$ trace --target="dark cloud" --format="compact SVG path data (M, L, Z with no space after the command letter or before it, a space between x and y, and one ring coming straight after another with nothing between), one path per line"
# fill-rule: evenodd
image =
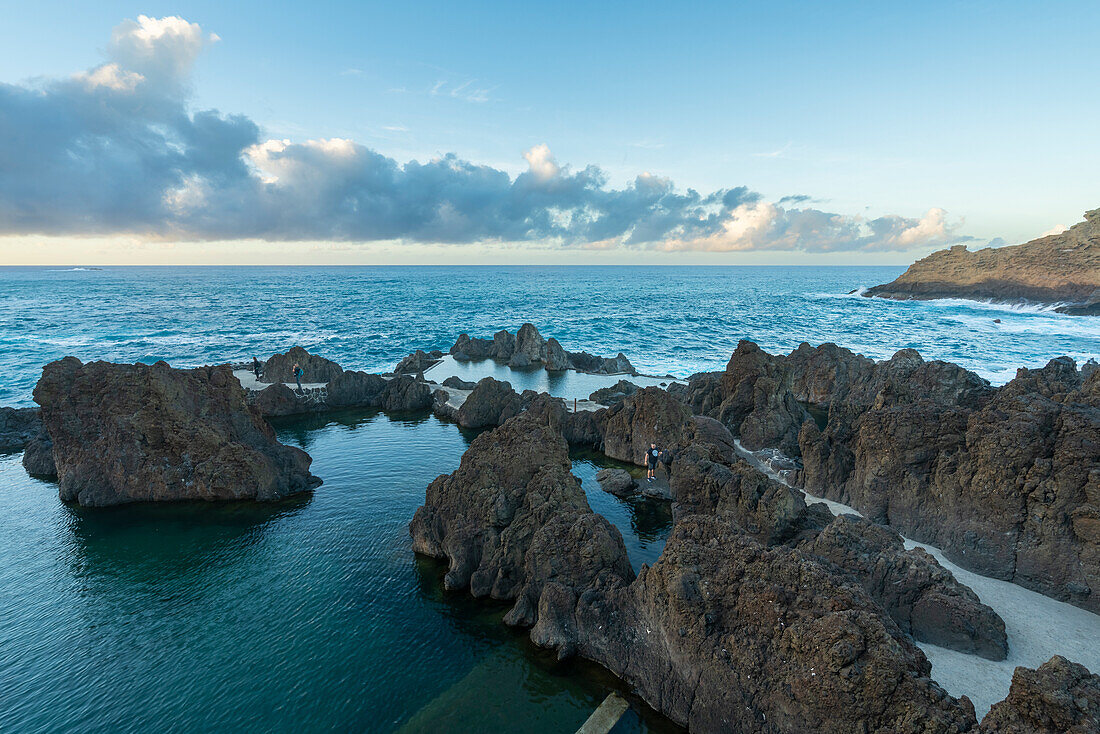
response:
M367 241L382 240L447 243L539 241L566 246L725 250L766 249L912 249L959 240L939 209L918 220L892 216L869 220L797 207L811 200L805 195L789 196L772 205L744 186L704 193L679 189L668 179L643 174L623 188L610 188L606 174L594 165L576 171L558 164L544 144L525 152L529 169L517 176L448 155L426 162L399 162L353 142L339 139L296 142L266 140L248 117L188 109L190 70L199 51L216 38L179 18L151 19L143 16L116 27L108 47L108 62L87 72L33 86L0 85L0 234L133 234L188 239L234 239Z

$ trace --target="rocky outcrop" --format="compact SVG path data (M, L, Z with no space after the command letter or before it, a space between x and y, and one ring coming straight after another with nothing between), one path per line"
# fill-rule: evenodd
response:
M868 289L863 295L905 300L917 299L958 298L1007 302L1026 301L1061 304L1057 310L1078 315L1100 315L1100 208L1085 213L1085 220L1062 233L1047 236L1019 245L968 251L965 245L957 245L934 253L918 261L893 282Z
M590 394L589 400L604 405L609 406L619 402L633 394L640 388L636 385L626 380L621 380L612 386L598 389Z
M276 417L301 414L315 411L320 407L299 395L284 383L274 383L253 395L251 403L262 416L269 417Z
M919 640L997 660L1007 657L1007 640L1003 620L923 550L905 550L902 538L893 530L852 515L834 517L821 503L807 506L800 492L769 478L736 456L732 436L715 420L695 416L689 424L681 443L675 447L670 480L676 519L696 514L730 517L747 535L767 546L785 545L799 550L864 587L903 630Z
M417 350L402 359L394 370L395 374L415 374L420 373L439 363L443 355L441 351L435 350L428 352L421 350Z
M348 370L341 373L328 382L327 389L327 404L333 408L372 407L378 407L382 401L382 395L387 386L387 380L378 375L359 371L352 371Z
M462 380L462 379L456 376L452 376L445 379L442 384L443 386L465 391L473 390L477 384L476 382Z
M406 412L423 411L432 407L433 401L432 391L428 384L405 375L398 375L387 382L378 399L378 407L387 412Z
M278 444L273 431L255 410L247 406L244 391L227 366L177 370L164 363L131 365L100 362L84 364L72 356L46 365L34 393L52 449L61 498L85 505L110 505L136 501L256 499L273 500L320 485L320 480L309 473L310 457L303 450Z
M492 359L507 364L516 369L524 369L542 366L549 371L573 370L598 374L638 374L629 361L621 352L614 358L597 357L585 352L566 352L555 338L544 339L533 324L524 323L515 335L505 330L495 333L493 340L473 338L464 333L460 335L450 350L455 359L461 361Z
M0 452L11 452L20 451L40 433L42 429L38 408L22 408L0 407Z
M620 532L589 507L579 481L573 476L566 442L558 431L530 414L523 414L474 439L455 473L437 478L427 489L425 505L418 509L409 527L415 552L449 560L449 569L443 581L446 589L468 589L474 595L516 601L504 619L508 624L528 626L540 621L557 626L572 613L577 599L597 589L610 589L629 583L634 577Z
M295 381L292 372L294 364L298 364L304 372L301 382L306 383L327 383L343 371L338 363L319 356L311 354L302 347L294 346L284 354L275 354L265 362L262 381L269 382L284 382L291 383Z
M692 415L687 407L660 388L650 387L639 390L628 398L606 410L603 420L603 453L614 459L644 465L644 456L651 443L656 443L659 448L664 449L678 442L685 423Z
M540 616L531 637L544 646L567 648L601 664L627 682L648 704L694 732L881 732L926 734L967 731L974 726L973 706L950 696L929 679L930 665L922 653L879 608L862 587L841 580L824 565L789 547L763 547L722 516L690 515L677 522L659 560L628 586L596 589L579 596L571 616ZM543 592L547 607L568 608L572 598L551 588Z
M57 472L53 457L53 443L44 431L27 443L22 459L22 464L29 475L41 478L56 479Z
M865 411L842 416L832 409L824 432L805 427L800 436L804 467L796 478L812 493L852 505L874 520L888 524L919 541L935 544L961 565L1097 611L1100 606L1100 536L1100 408L1096 403L1096 384L1082 379L1071 360L1061 357L1040 370L1023 370L1005 387L978 393L964 391L954 398L921 384L885 385Z
M511 383L499 381L491 377L484 377L475 387L459 408L455 417L456 422L466 428L481 428L499 425L518 414L522 408L521 398L512 388Z
M1035 670L1020 666L1015 669L1009 694L1004 701L995 704L983 719L979 731L983 734L1093 734L1100 731L1100 676L1091 673L1083 666L1072 662L1060 656L1055 656Z
M615 468L603 468L598 471L595 477L602 490L620 497L627 497L633 494L637 486L637 482L626 470Z

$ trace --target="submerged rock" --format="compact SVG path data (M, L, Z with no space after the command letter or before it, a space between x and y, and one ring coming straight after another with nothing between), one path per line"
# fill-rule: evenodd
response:
M131 365L100 362L83 364L73 356L48 364L34 392L52 448L61 498L85 505L110 505L136 501L257 499L273 500L318 486L321 481L309 473L310 457L302 450L277 443L273 430L246 402L244 391L227 366L177 370L164 363Z
M595 477L602 490L620 497L626 497L632 495L638 483L626 470L614 468L603 468L596 473Z
M292 373L294 364L298 364L304 372L301 379L302 383L327 383L343 371L338 363L319 356L311 354L300 346L294 346L284 354L275 354L265 362L262 380L266 382L280 382L293 383L295 379Z
M478 383L470 381L466 381L456 376L452 376L445 379L442 383L443 386L466 391L473 390Z
M1083 666L1056 655L1035 670L1020 666L1015 669L1009 694L1004 701L995 704L983 719L979 731L983 734L1094 734L1100 731L1100 676L1091 673Z
M591 511L579 481L572 474L566 442L558 431L530 414L523 414L476 438L463 457L458 471L437 478L427 489L425 505L418 509L410 525L414 551L450 561L444 584L447 589L469 589L472 594L516 601L504 620L510 625L531 625L542 619L556 626L572 612L575 599L595 589L608 589L628 583L634 577L621 535L608 521Z

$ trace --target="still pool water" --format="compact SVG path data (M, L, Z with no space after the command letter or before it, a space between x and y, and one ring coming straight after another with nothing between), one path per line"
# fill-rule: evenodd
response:
M475 434L430 416L399 419L375 412L355 412L277 425L281 441L307 449L324 486L279 504L185 504L86 509L60 503L55 485L27 477L16 454L0 457L0 558L0 732L439 732L573 732L619 682L600 668L578 661L561 664L500 622L506 606L441 591L442 563L413 556L406 526L433 477L453 470ZM608 461L597 454L576 455L574 465L593 507L621 528L634 566L657 559L672 522L667 504L643 499L624 501L600 491L592 477ZM615 732L679 731L636 700Z

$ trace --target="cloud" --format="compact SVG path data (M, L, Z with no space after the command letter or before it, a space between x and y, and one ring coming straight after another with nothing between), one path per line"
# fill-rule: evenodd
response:
M801 194L770 203L743 185L704 193L678 187L670 179L644 172L622 188L610 187L607 174L596 165L575 169L556 160L549 146L541 142L522 153L528 168L517 176L449 154L426 161L400 162L348 139L268 140L249 117L190 109L190 79L196 57L217 38L179 17L156 19L141 16L114 29L104 63L89 71L28 86L0 84L0 234L103 235L189 240L235 240L360 242L393 241L450 244L496 242L537 244L542 247L625 248L730 251L760 249L803 250L902 250L926 248L964 240L942 209L931 209L920 218L847 216L803 207L811 199ZM472 81L456 87L440 82L432 92L465 100L485 94Z

